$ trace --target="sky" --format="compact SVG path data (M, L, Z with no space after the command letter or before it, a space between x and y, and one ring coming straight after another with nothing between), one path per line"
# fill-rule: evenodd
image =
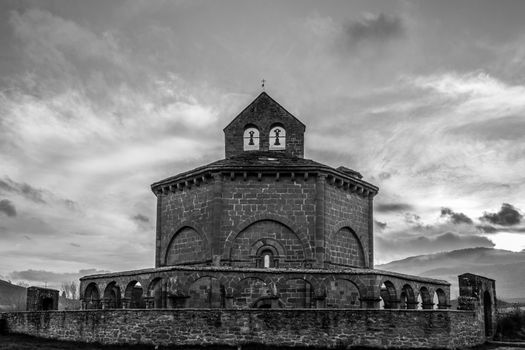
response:
M361 172L365 180L381 188L375 199L375 259L378 264L409 256L480 246L520 251L525 248L525 51L525 1L460 0L448 1L264 1L59 0L0 1L0 279L52 287L90 273L154 267L156 199L150 189L151 183L224 157L223 128L261 92L261 80L266 79L266 92L306 124L305 157L336 167L343 165Z

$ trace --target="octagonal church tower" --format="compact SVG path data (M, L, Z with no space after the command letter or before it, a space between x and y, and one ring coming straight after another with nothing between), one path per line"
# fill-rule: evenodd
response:
M155 268L92 275L81 277L80 294L83 309L157 308L207 308L236 309L261 308L366 308L413 309L448 308L450 303L450 284L445 281L373 269L373 199L379 188L364 181L359 173L345 167L335 168L304 158L305 125L269 96L264 91L224 128L225 140L225 158L152 184L151 188L157 199Z
M351 267L373 269L373 198L379 188L364 181L359 173L344 167L335 168L304 158L304 141L305 125L274 100L267 93L263 92L225 127L225 159L217 161L154 183L151 187L157 198L156 267L173 266L229 266L245 268L259 268L263 267L286 268L344 269Z

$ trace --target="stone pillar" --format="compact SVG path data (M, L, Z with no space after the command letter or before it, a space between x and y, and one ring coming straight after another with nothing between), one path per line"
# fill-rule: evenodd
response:
M316 196L315 200L316 206L315 229L314 255L315 259L314 267L319 267L323 268L326 260L326 256L325 251L326 247L325 236L326 232L325 221L325 210L326 202L325 198L326 192L326 174L318 174L316 181Z
M419 303L416 301L408 301L406 302L407 308L408 309L417 309L417 307Z
M439 304L438 302L437 308L440 309L448 309L452 306L449 304Z
M387 301L389 302L388 303L389 309L400 309L401 304L401 300L399 299L391 299Z
M104 299L106 298L102 299L102 309L108 309L110 305L110 300L108 299Z
M222 204L222 200L223 182L222 175L219 173L212 174L213 180L213 197L211 205L211 215L207 231L208 231L211 242L212 262L213 266L221 266L222 249L221 228Z
M373 212L373 194L369 194L368 201L368 208L369 214L368 221L369 219L368 226L368 233L369 237L368 248L368 268L373 269L374 267L374 243L373 234L374 236L373 229L374 225Z
M153 309L154 307L154 297L150 296L146 296L148 297L144 297L144 299L145 305L147 309Z
M130 307L131 302L131 298L125 297L121 299L122 309L129 309Z
M422 305L422 309L429 310L429 309L433 309L434 303L430 302L431 303L427 303L423 302Z
M233 302L234 298L233 295L226 295L225 298L225 307L226 309L230 309L234 308L234 306Z
M161 266L162 264L161 250L161 246L162 218L161 220L162 214L161 212L162 208L162 204L163 196L165 196L161 193L156 193L157 201L156 224L156 234L155 247L156 251L155 258L155 267L157 268Z
M279 305L278 300L279 302L279 297L277 296L273 296L271 297L270 298L271 308L274 309L280 308L279 307Z
M169 308L168 303L168 292L167 294L168 286L168 279L164 278L162 281L161 289L160 293L161 297L161 308Z
M381 300L380 298L372 297L364 297L360 298L362 308L373 309L379 309Z
M326 294L322 295L322 294L318 296L314 296L315 308L319 309L326 308Z

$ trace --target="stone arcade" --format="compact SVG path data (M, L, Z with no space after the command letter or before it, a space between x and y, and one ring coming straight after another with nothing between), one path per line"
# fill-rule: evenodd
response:
M370 308L417 309L448 308L450 298L449 283L445 281L373 270L373 199L379 188L363 180L360 173L342 166L335 168L304 158L304 141L305 125L263 92L225 128L225 159L174 176L155 183L151 187L157 198L156 266L152 269L90 276L81 278L81 296L84 309L101 308Z

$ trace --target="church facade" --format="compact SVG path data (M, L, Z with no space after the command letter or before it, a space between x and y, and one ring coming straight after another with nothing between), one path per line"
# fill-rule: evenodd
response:
M450 284L445 281L378 270L374 270L373 221L373 199L378 191L377 187L363 180L360 173L343 166L335 168L304 158L304 143L305 125L264 92L224 128L226 158L154 183L151 188L157 199L155 268L81 277L81 298L84 309L147 308L215 308L234 309L257 308L331 308L448 309L450 302Z

